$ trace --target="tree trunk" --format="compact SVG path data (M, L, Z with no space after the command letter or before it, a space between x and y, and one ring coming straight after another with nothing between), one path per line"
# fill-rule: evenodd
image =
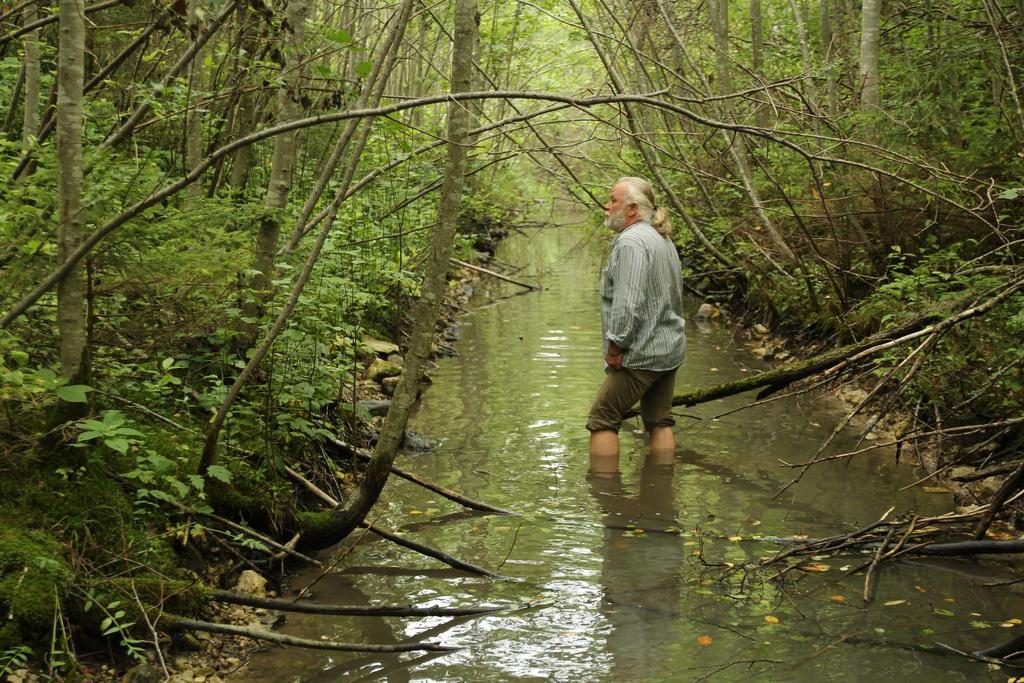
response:
M26 34L23 41L24 47L24 106L22 139L23 143L23 151L28 152L33 140L38 133L40 126L40 112L39 108L40 88L40 61L39 38L38 30L33 30ZM24 10L24 24L29 25L37 19L37 6L33 3L26 6Z
M717 86L716 91L718 95L725 95L731 91L731 80L729 58L729 39L728 0L708 0L709 17L714 39Z
M198 166L204 156L202 143L203 121L202 109L196 104L203 95L205 80L205 57L208 52L208 47L204 46L197 53L191 69L189 108L186 112L185 141L185 150L186 164L188 169ZM194 199L202 198L204 192L202 178L188 187L188 194ZM197 6L193 3L190 7L190 21L198 33L201 29L202 23L200 16L195 10Z
M58 198L60 222L58 233L58 261L63 262L84 242L83 187L83 154L82 150L85 22L83 0L59 0L60 19L58 63L57 133L56 138L58 166ZM80 261L61 279L57 287L57 316L60 340L61 374L72 383L87 383L89 374L84 266ZM83 404L65 404L69 406L79 406Z
M764 47L763 38L761 4L761 0L750 0L751 43L752 67L755 76L764 79L764 68L763 53Z
M438 225L430 244L421 294L414 307L412 330L404 368L372 459L363 475L358 493L350 505L343 510L322 513L329 516L329 524L303 530L303 540L318 545L330 544L347 535L365 516L376 501L387 480L428 360L445 289L448 263L461 209L461 197L465 174L470 113L466 107L453 101L448 108L448 147L445 173L438 211ZM452 92L470 91L473 72L473 55L478 29L477 0L456 0L454 47L452 61Z
M251 281L252 292L261 304L269 300L274 263L283 212L287 205L295 157L297 132L291 131L275 137L270 178L264 200L265 211L257 237L254 267L258 273ZM286 83L280 94L279 122L285 122L301 116L301 71L302 56L300 51L305 35L305 24L308 7L308 0L290 0L287 12L287 21L291 34L288 40L288 57L282 70ZM247 311L253 318L263 313L260 306ZM251 341L255 339L255 334L251 334Z
M880 103L879 52L881 7L882 0L863 0L862 7L860 53L859 67L861 104L863 109L878 108Z
M812 125L814 130L817 134L820 128L816 114L818 107L815 84L813 74L813 65L810 47L803 15L801 9L796 0L789 0L790 7L793 14L796 25L804 75L803 81L804 89L812 116Z

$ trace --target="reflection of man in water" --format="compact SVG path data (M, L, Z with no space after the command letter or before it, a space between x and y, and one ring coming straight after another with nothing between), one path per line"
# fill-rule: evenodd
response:
M601 275L601 319L606 377L591 408L587 423L590 433L590 453L592 458L617 458L619 451L618 431L624 415L639 399L645 428L649 433L652 452L672 452L674 448L671 408L675 374L685 355L685 343L680 262L671 236L671 226L665 209L655 207L653 189L647 181L639 178L623 177L613 186L609 202L605 205L606 225L618 233L613 242L609 264Z
M627 497L618 471L602 471L592 468L588 478L591 493L605 515L601 578L603 589L601 609L611 627L605 646L613 658L612 681L671 681L671 672L664 667L673 659L667 655L676 640L674 624L678 617L679 591L679 571L683 561L683 547L676 531L671 458L666 458L661 465L652 457L643 465L636 497Z

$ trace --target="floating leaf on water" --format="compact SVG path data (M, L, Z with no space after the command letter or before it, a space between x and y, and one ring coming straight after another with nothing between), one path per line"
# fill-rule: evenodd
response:
M839 568L839 570L844 572L848 571L852 568L851 567L850 565L844 565Z
M1010 618L1012 619L1007 619L1006 622L1011 624L1018 625L1022 623L1022 620L1018 618Z
M830 566L822 563L816 563L812 564L804 565L800 565L796 568L806 572L810 572L821 573L829 571L831 568Z
M1001 622L998 626L1005 628L1013 628L1018 625L1009 621L1005 621L1007 622Z
M987 622L978 620L973 620L969 622L970 628L980 629L986 629L991 628L991 624Z
M713 641L712 637L708 635L702 635L697 638L698 644L703 647L707 647L711 645Z
M895 606L907 604L907 601L904 599L897 599L893 600L890 600L883 603L884 606Z
M954 617L955 613L949 610L940 608L933 609L933 613L937 615L949 617Z
M845 595L838 594L830 596L830 600L836 603L840 604L845 603Z
M915 585L914 587L916 591L921 592L919 593L924 593L929 592L925 588L919 585Z
M765 615L763 620L767 623L772 624L776 624L780 621L778 617L773 615Z
M944 602L951 603L956 603L956 599L952 597L946 597L945 599L944 597Z
M732 536L728 537L728 540L732 542L738 542L743 540L742 536L735 535L737 536Z

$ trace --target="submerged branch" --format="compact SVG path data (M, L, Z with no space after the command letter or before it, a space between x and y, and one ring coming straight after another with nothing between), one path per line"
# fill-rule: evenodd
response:
M358 652L395 652L428 651L444 652L457 650L457 648L429 643L416 643L381 645L337 642L328 640L313 640L275 633L262 629L175 617L165 616L165 627L169 630L177 631L186 630L237 636L285 645L311 649Z
M296 602L292 600L261 598L216 589L211 594L212 599L218 602L289 612L328 615L412 617L437 616L443 617L470 616L505 611L511 608L501 607L483 607L461 608L398 606L337 605Z

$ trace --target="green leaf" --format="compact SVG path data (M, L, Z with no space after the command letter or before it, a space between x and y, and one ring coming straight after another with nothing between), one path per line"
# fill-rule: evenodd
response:
M328 40L341 44L346 44L352 41L351 35L347 32L341 29L326 31L325 36Z
M56 381L57 377L56 373L52 370L48 368L38 368L33 373L36 377L46 383L48 383Z
M372 62L368 61L364 61L357 64L354 68L356 74L361 77L365 77L368 76L373 66Z
M124 454L127 452L130 443L127 439L119 437L115 437L104 440L105 445L118 452Z
M68 384L62 387L58 387L53 390L61 399L66 400L70 403L83 403L89 399L86 394L92 391L92 387L81 384Z
M226 468L219 465L211 465L207 470L207 475L226 484L230 483L232 479L232 473Z
M20 366L24 366L29 360L29 356L27 352L21 351L11 351L9 355L16 365Z
M1021 192L1024 188L1010 188L996 196L1000 199L1009 200L1013 200L1019 197Z

